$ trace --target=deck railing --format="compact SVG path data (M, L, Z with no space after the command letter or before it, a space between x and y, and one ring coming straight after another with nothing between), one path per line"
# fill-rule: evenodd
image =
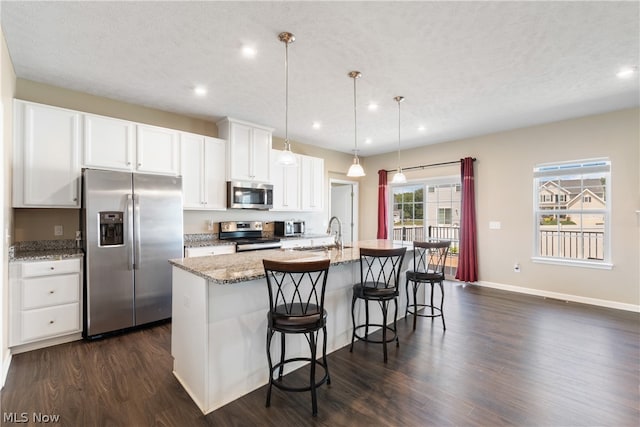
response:
M540 230L539 237L539 256L558 257L574 259L581 259L604 260L604 232L598 231L574 231ZM454 226L427 226L426 229L422 226L393 227L393 240L409 242L414 241L423 241L428 239L439 240L447 240L451 241L450 255L457 255L459 249L460 227Z
M575 259L581 259L604 260L604 232L598 231L568 231L546 230L540 230L539 251L539 256L557 257Z

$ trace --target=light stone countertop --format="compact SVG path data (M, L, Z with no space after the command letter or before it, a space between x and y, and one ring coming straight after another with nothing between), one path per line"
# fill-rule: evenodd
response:
M282 261L309 261L324 258L329 258L332 266L359 261L359 248L390 248L401 247L387 240L368 240L360 241L341 250L336 249L302 250L290 250L276 249L242 252L238 253L169 260L170 264L217 284L229 284L259 279L265 277L262 260L267 259Z

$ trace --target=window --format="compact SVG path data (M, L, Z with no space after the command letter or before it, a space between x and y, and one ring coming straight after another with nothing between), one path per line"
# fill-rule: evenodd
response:
M535 247L534 260L568 264L577 264L607 268L611 266L610 261L609 227L610 207L610 161L598 159L572 162L540 165L534 168L534 198L536 202L534 207L535 225Z
M405 241L424 240L424 184L413 184L393 187L393 240Z

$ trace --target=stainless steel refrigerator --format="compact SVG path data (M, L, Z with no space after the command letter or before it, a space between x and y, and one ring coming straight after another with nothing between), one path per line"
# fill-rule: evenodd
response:
M83 171L83 197L82 222L85 254L84 321L84 338L94 338L107 333L166 319L171 317L171 267L167 260L182 257L183 249L183 222L181 178L177 177L87 169Z

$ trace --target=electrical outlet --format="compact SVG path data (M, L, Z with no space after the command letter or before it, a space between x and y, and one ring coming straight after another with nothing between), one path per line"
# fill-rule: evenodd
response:
M55 225L54 228L54 236L62 236L63 234L63 226L61 225Z
M520 271L520 264L518 263L517 262L514 266L514 272L519 273Z

